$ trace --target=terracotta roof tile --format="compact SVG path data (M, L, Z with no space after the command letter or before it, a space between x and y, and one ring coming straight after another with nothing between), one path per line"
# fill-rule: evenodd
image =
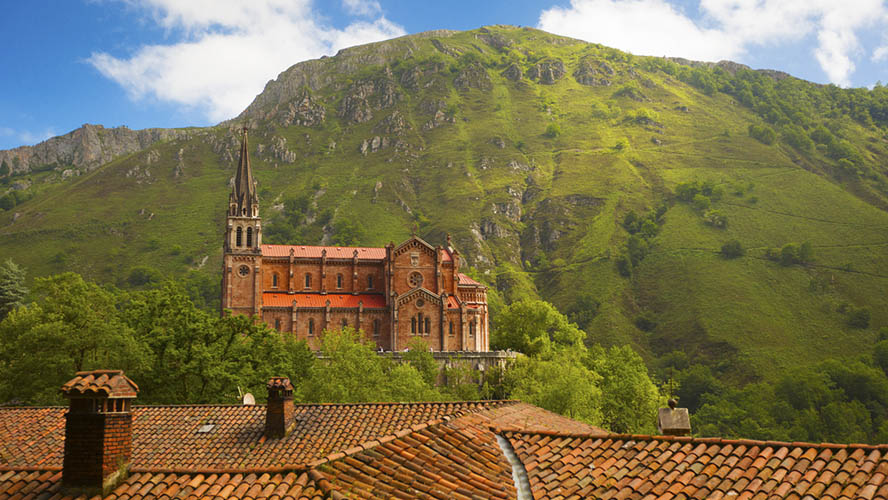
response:
M888 446L852 445L831 454L832 444L750 442L740 445L730 440L617 435L595 437L564 433L560 435L506 430L505 435L526 467L531 486L538 500L560 498L787 498L877 498L880 491L888 491L884 484L885 475L878 470L888 471ZM545 468L530 464L545 463Z
M77 372L75 377L61 387L61 391L68 396L85 395L89 393L102 395L109 398L135 398L139 390L137 385L124 375L123 370L96 370Z
M462 273L458 273L458 286L484 286L483 284Z
M264 292L263 297L263 305L273 307L290 307L295 300L297 307L320 308L325 308L328 300L332 308L358 308L362 302L364 308L386 308L385 297L381 294L360 294L356 295L348 294L295 293L294 294L270 292Z
M326 250L326 256L330 259L353 259L355 250L357 250L359 260L382 260L386 257L386 252L385 248L365 247L346 247L324 246L292 245L281 245L263 244L261 247L262 255L270 257L289 257L291 248L296 258L321 258L324 250Z
M288 435L281 439L264 440L265 405L133 406L133 467L157 469L229 469L235 467L266 467L308 463L322 458L334 452L343 450L405 430L410 433L410 426L444 418L454 418L489 408L514 405L514 402L447 402L443 403L399 403L295 405L296 422ZM44 408L0 408L0 466L24 467L29 466L58 467L62 465L66 407L48 407ZM215 424L211 432L197 433L198 429L205 424Z

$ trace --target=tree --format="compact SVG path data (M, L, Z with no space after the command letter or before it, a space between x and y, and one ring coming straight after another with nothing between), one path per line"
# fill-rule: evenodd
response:
M546 128L545 132L545 136L549 138L556 138L561 135L561 130L560 126L556 123L550 123Z
M586 366L602 377L600 382L602 423L610 432L625 433L653 433L655 417L659 401L659 391L650 378L643 360L629 345L611 347L606 351L599 347L591 350Z
M0 400L16 397L32 404L56 404L62 402L57 389L77 371L104 368L124 369L135 375L146 365L148 355L146 347L134 338L131 329L120 321L117 308L118 298L115 294L83 279L73 272L35 280L36 303L14 310L0 325Z
M403 354L403 358L405 362L413 367L421 374L422 378L430 387L434 387L437 380L439 370L438 365L428 348L428 344L422 339L417 337L408 342L408 351Z
M308 402L331 402L344 403L355 402L388 401L433 400L440 399L440 393L426 383L419 371L409 363L396 365L390 359L379 356L376 352L372 343L362 341L361 337L351 326L340 330L322 332L321 351L323 358L313 363L304 384L304 400Z
M506 385L509 389L510 396L560 414L595 425L600 425L602 421L601 404L602 392L598 385L601 377L583 365L576 354L566 349L551 352L545 356L533 357L520 355L506 374Z
M22 305L24 299L28 293L28 289L25 286L25 271L10 259L7 259L0 268L0 322L14 309Z
M579 346L585 338L585 333L572 323L552 305L546 301L525 299L507 306L499 315L497 322L497 328L491 340L492 346L496 349L512 349L529 355L541 353L550 349L553 345L568 346Z
M11 170L9 166L5 160L4 159L0 165L0 177L6 177L10 175L11 174Z
M263 383L273 376L288 376L298 387L299 381L306 378L314 357L304 341L297 341L243 315L219 317L197 308L179 284L167 283L160 288L131 294L123 312L124 321L133 330L135 338L147 346L151 354L139 380L142 391L139 399L153 403L173 403L187 401L193 403L233 403L238 401L238 389L264 395Z

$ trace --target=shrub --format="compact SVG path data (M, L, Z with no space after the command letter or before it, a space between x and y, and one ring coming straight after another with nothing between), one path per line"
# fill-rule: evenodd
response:
M745 251L740 242L736 240L731 240L723 244L721 248L721 254L725 257L731 259L740 257L744 255Z
M764 144L769 145L773 144L777 138L777 134L773 129L766 125L759 125L751 124L748 129L749 135Z
M871 320L871 313L869 308L864 307L858 308L853 307L848 311L847 320L848 325L854 328L863 329L868 328Z
M693 203L695 207L699 210L704 211L709 209L711 205L711 201L709 197L702 194L696 194L693 198Z
M561 130L560 126L556 123L551 123L546 127L545 136L551 138L555 138L561 135Z

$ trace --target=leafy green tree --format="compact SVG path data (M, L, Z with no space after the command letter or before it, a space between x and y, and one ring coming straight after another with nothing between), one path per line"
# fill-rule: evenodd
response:
M550 123L546 128L545 132L545 136L549 138L558 138L561 134L561 130L560 126L556 123Z
M773 129L766 125L761 125L751 124L748 129L749 135L764 144L769 145L773 144L776 141L777 135Z
M424 381L421 373L409 363L394 365L391 360L377 355L372 343L363 341L361 336L351 327L340 330L322 332L321 351L323 358L313 363L304 384L304 400L308 402L331 402L346 403L351 402L433 400L441 399L440 393Z
M659 391L650 378L643 360L630 346L614 346L607 350L600 347L590 350L586 366L602 377L600 382L602 423L609 431L621 433L653 433L655 429L655 417L659 401Z
M549 350L553 345L566 346L580 346L585 337L585 333L572 323L552 305L546 301L525 299L507 306L499 315L497 322L497 328L494 332L491 341L493 348L498 349L511 349L530 355L541 353Z
M289 376L298 387L298 382L306 377L315 357L303 341L297 341L243 315L218 317L196 307L179 284L167 283L162 287L132 294L122 314L126 323L133 331L136 339L148 347L151 354L148 365L142 372L139 381L142 390L140 400L153 403L174 403L178 402L203 403L233 403L237 401L239 389L262 395L265 391L263 385L271 376Z
M558 350L539 357L522 356L515 360L506 375L506 384L512 397L541 407L560 414L595 425L601 425L603 418L601 410L602 398L602 391L599 386L601 377L583 365L576 353L572 353L567 350Z
M11 169L5 160L4 159L0 165L0 177L6 177L10 175L11 173Z
M25 271L10 259L7 259L0 267L0 322L14 309L22 305L24 300L28 293L28 290L25 285Z
M115 294L83 279L75 273L66 273L35 280L36 303L14 310L0 325L0 400L18 398L32 404L50 404L61 403L57 389L77 371L90 369L109 368L123 369L134 376L146 365L149 354L147 348L133 337L132 330L119 320Z
M709 209L711 205L711 200L709 197L702 194L696 194L693 198L693 203L696 208L701 211L704 211Z
M413 367L421 374L422 378L428 386L434 387L438 377L439 369L438 365L428 348L428 344L422 339L417 337L408 342L408 351L403 354L403 358L405 362Z

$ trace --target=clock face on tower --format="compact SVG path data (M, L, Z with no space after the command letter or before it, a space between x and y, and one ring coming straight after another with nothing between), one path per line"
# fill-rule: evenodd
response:
M238 269L238 273L241 277L245 277L249 274L250 270L249 271L249 266L245 265L241 265Z

